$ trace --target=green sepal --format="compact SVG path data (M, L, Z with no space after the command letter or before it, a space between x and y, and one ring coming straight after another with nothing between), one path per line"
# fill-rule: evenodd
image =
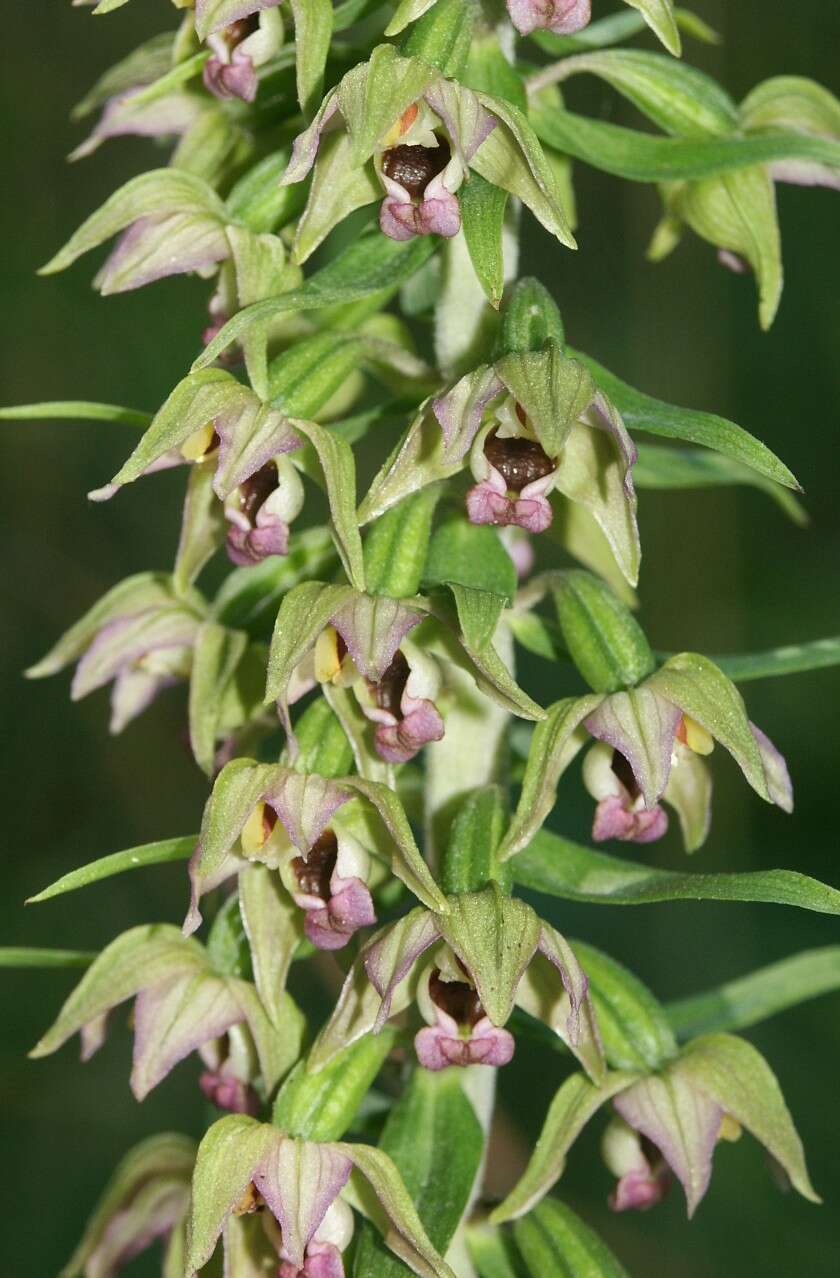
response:
M494 369L513 397L526 413L539 442L550 458L557 458L573 427L595 398L595 385L589 372L582 363L564 354L560 345L550 340L541 350L511 353L496 361Z
M479 8L473 0L437 0L413 25L401 42L400 49L405 57L417 57L436 68L447 78L458 78L466 65Z
M484 1148L484 1133L462 1086L463 1071L452 1069L435 1073L417 1067L403 1096L390 1112L380 1140L380 1149L389 1154L399 1169L431 1241L444 1254L470 1202L474 1184L481 1165ZM360 1236L352 1278L402 1278L407 1268L385 1248L378 1234L366 1224Z
M509 894L512 883L510 868L498 861L496 855L507 821L507 807L503 790L496 784L473 791L459 808L450 827L449 838L441 865L441 886L446 895L480 891L493 882L498 883L501 890Z
M278 1091L272 1112L272 1123L291 1136L318 1142L339 1140L351 1126L369 1089L396 1041L398 1031L386 1026L378 1035L370 1034L341 1051L330 1063L316 1073L307 1071L305 1061L300 1061Z
M510 1017L519 983L540 942L540 922L536 914L524 901L504 896L496 884L482 890L449 897L449 912L438 919L441 934L472 976L487 1015L494 1025L503 1026Z
M515 284L503 306L494 359L516 353L535 352L541 350L548 342L552 342L562 349L565 344L565 332L561 313L555 301L542 283L534 277L525 277Z
M221 717L224 707L224 697L235 676L248 644L247 635L241 631L229 629L208 620L199 627L195 637L190 684L188 721L191 747L198 766L209 776L213 770ZM255 707L260 704L258 692Z
M617 1072L607 1074L603 1081L596 1084L580 1072L571 1075L555 1093L546 1115L541 1132L524 1173L503 1202L496 1207L491 1215L491 1222L497 1225L523 1216L534 1207L563 1175L568 1152L586 1125L603 1104L635 1081L637 1075Z
M595 693L608 693L634 687L655 669L655 660L646 636L627 606L623 604L603 581L582 569L550 573L552 593L565 646L581 675Z
M670 53L676 57L681 56L681 37L674 10L673 0L625 0L631 7L639 11L647 24L654 32Z

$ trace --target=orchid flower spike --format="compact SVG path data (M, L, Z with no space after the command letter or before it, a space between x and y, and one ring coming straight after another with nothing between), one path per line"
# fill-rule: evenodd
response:
M602 393L597 391L587 370L577 361L565 355L558 343L551 341L541 350L509 354L490 366L482 366L462 378L453 388L433 402L433 409L444 436L445 461L455 463L467 456L476 483L467 494L467 512L472 523L519 527L529 533L542 533L552 524L553 512L549 497L553 491L586 508L599 524L626 579L636 584L640 554L632 470L638 453L618 413Z
M186 1273L192 1276L210 1260L218 1240L232 1220L259 1213L264 1217L266 1233L274 1240L280 1265L277 1278L345 1278L343 1255L353 1236L353 1214L341 1195L354 1169L371 1189L381 1208L386 1243L414 1273L432 1278L455 1278L430 1242L397 1170L388 1156L377 1148L340 1142L320 1143L292 1138L277 1127L259 1123L245 1116L230 1116L215 1123L206 1134L198 1150L192 1186L192 1205ZM225 1249L230 1263L229 1237L225 1234Z
M428 1026L416 1034L415 1046L420 1064L432 1070L476 1064L504 1065L513 1057L513 1037L504 1027L516 1004L547 1023L563 1040L595 1079L603 1074L603 1057L585 974L565 939L537 916L524 902L504 897L495 886L482 891L448 897L446 915L419 908L379 932L367 943L348 975L334 1014L316 1041L311 1054L311 1068L319 1069L344 1047L371 1031L379 1031L389 1019L416 1003Z
M194 643L203 619L205 605L196 591L178 595L171 578L161 573L144 573L125 579L105 595L56 644L44 658L26 672L29 678L39 678L54 674L73 662L77 662L70 695L75 702L112 681L110 732L117 734L146 709L163 689L189 678Z
M82 1039L82 1060L88 1060L104 1042L108 1014L121 1003L134 997L134 1054L130 1089L142 1101L176 1064L198 1049L206 1067L200 1083L205 1094L221 1107L255 1113L259 1099L268 1096L299 1053L303 1019L288 996L283 1003L282 1026L274 1027L250 982L217 971L205 949L196 940L183 938L177 928L163 924L136 927L121 935L98 956L65 1003L52 1027L31 1052L33 1059L49 1055L78 1031Z

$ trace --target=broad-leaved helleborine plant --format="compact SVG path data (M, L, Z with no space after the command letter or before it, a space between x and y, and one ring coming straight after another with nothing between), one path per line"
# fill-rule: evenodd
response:
M686 471L781 491L799 488L786 464L738 425L645 396L568 343L559 308L541 280L518 275L518 244L536 233L561 256L576 249L571 159L659 188L665 210L651 253L662 258L687 227L714 246L725 265L754 275L763 327L773 322L783 285L776 182L840 187L840 101L807 78L768 78L738 105L715 81L681 61L681 34L715 39L701 19L666 0L628 0L615 12L586 0L174 0L173 24L105 74L82 106L99 117L78 156L129 133L155 139L165 162L121 186L42 270L49 274L113 240L95 281L103 296L189 273L207 282L207 321L195 362L155 414L79 402L3 409L3 417L61 416L121 421L135 437L122 468L91 497L105 501L139 478L151 504L158 470L181 467L184 518L171 572L141 572L113 586L28 673L37 678L74 665L73 699L111 684L111 732L119 733L168 686L186 684L188 741L209 788L199 833L120 852L68 874L36 900L151 863L183 860L183 928L141 919L95 957L31 1055L45 1056L79 1033L85 1061L102 1044L111 1011L133 999L131 1092L141 1101L176 1067L189 1069L207 1101L207 1131L153 1136L126 1154L63 1274L110 1278L144 1248L162 1242L164 1277L296 1278L621 1276L621 1263L553 1191L586 1125L601 1122L604 1197L616 1212L654 1207L678 1180L692 1216L708 1189L717 1147L748 1133L766 1149L778 1179L816 1203L799 1138L768 1062L737 1031L776 1008L773 983L754 978L754 1006L706 997L676 1020L624 966L541 917L544 896L612 904L680 898L783 901L837 915L840 895L791 871L706 876L647 870L642 863L578 845L542 827L564 823L557 789L591 795L592 841L646 845L665 836L673 812L688 853L704 845L714 821L713 775L734 760L746 781L741 800L793 811L793 789L782 752L750 718L736 680L809 667L811 647L717 662L699 652L658 653L639 623L639 489L684 485ZM484 1188L497 1071L538 1041L555 1055L541 1138L494 1203ZM639 131L569 113L559 86L580 72L597 77L648 119ZM538 673L517 681L516 646L558 666L570 695L548 704ZM329 1008L300 996L321 980ZM286 988L306 964L316 979ZM200 584L213 558L217 591ZM640 34L663 49L626 48ZM99 0L97 15L127 2Z

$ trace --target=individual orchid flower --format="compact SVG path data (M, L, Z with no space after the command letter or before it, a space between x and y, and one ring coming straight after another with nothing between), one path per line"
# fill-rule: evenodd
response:
M507 6L511 21L518 32L522 35L527 35L537 29L548 30L559 35L573 34L586 26L591 18L591 0L507 0Z
M315 686L353 689L365 716L375 724L374 743L380 757L391 763L406 762L429 742L440 740L444 734L443 720L433 701L442 686L436 662L406 637L425 617L427 612L407 601L367 595L347 587L319 586L313 583L287 596L277 622L270 665L268 693L277 699L289 737L293 740L287 707Z
M506 1065L515 1051L512 1035L504 1028L516 1004L546 1022L563 1039L593 1077L600 1078L603 1068L600 1040L589 997L587 979L567 941L521 901L504 897L496 887L449 897L446 915L419 908L379 932L366 944L347 977L335 1011L311 1050L310 1067L318 1070L340 1050L369 1032L377 1030L416 1001L428 1025L416 1034L415 1046L420 1064L435 1071L451 1065Z
M150 98L143 92L145 85L139 84L113 95L104 105L101 116L90 134L68 157L73 161L90 155L109 139L127 136L154 138L182 137L187 134L199 120L207 108L200 95L184 91L177 91Z
M533 602L552 590L564 643L593 693L556 702L534 732L518 808L500 849L502 860L524 848L554 805L558 780L588 738L596 739L584 761L583 781L597 803L592 836L597 841L613 838L647 844L663 836L669 823L661 801L677 810L687 851L695 851L705 841L710 821L712 783L704 759L718 741L735 759L751 787L765 800L790 813L794 796L784 758L761 730L749 720L742 697L733 683L711 659L692 652L669 657L658 669L646 637L628 608L599 579L579 569L544 575L526 588Z
M243 6L253 12L212 30L205 38L212 55L204 65L203 76L205 87L215 96L222 99L235 97L249 103L255 100L258 87L257 69L275 57L283 42L283 22L277 8L253 5Z
M749 784L763 798L790 813L793 805L792 787L784 758L764 733L747 719L740 693L712 661L698 654L681 654L666 661L658 671L634 689L610 694L584 719L584 727L598 742L584 759L584 784L597 803L592 836L597 842L612 838L641 843L657 840L667 831L668 819L659 802L663 800L674 808L680 819L686 845L691 851L702 845L709 828L712 786L704 761L718 740L735 758Z
M206 605L194 590L180 596L166 574L145 573L129 578L112 589L58 641L52 650L26 673L31 678L46 677L77 661L70 694L74 702L112 681L110 731L116 734L147 708L162 690L186 679L190 672L193 648Z
M124 466L108 486L90 495L98 500L110 498L122 486L165 465L189 464L213 466L213 491L224 503L224 513L228 523L227 552L233 563L246 566L257 563L272 555L285 555L288 550L289 526L303 506L304 494L301 478L286 454L300 447L302 440L295 432L290 418L261 401L257 395L225 370L211 368L189 375L170 395Z
M615 1071L596 1086L579 1074L567 1079L553 1100L537 1149L520 1182L492 1215L496 1223L515 1218L532 1209L560 1178L569 1148L598 1108L609 1100L616 1114L605 1131L602 1147L605 1162L617 1181L609 1202L614 1211L647 1209L662 1201L674 1176L684 1188L689 1216L693 1215L709 1187L716 1145L739 1139L743 1128L756 1138L800 1194L811 1202L819 1202L808 1175L802 1145L773 1072L759 1052L749 1042L729 1033L711 1033L693 1040L655 1071L645 1075Z
M130 1085L136 1098L142 1101L176 1064L198 1049L206 1067L200 1083L203 1092L218 1105L242 1112L255 1111L259 1098L266 1099L299 1053L303 1019L288 996L282 1002L278 1026L271 1021L254 987L246 981L217 971L204 948L194 939L185 939L175 927L163 924L139 926L121 935L98 956L65 1003L52 1027L31 1052L33 1059L49 1055L78 1031L82 1039L82 1060L88 1060L105 1040L107 1015L122 1002L134 997L134 1054Z
M246 1116L229 1116L213 1124L199 1146L192 1186L192 1210L185 1272L192 1276L210 1260L220 1237L234 1219L262 1214L266 1234L273 1239L280 1264L277 1278L344 1278L345 1270L342 1255L353 1235L353 1214L342 1196L354 1171L360 1180L353 1193L373 1194L381 1210L374 1217L384 1223L385 1242L413 1272L426 1278L455 1278L452 1272L430 1243L397 1169L389 1157L376 1148L337 1141L321 1143L294 1138L276 1126L261 1124ZM225 1249L230 1263L229 1239L225 1236Z
M467 512L472 523L519 527L532 535L546 530L554 518L549 496L554 491L589 510L608 539L619 566L632 585L636 581L640 556L632 471L638 453L617 411L594 385L586 369L551 341L542 350L507 355L491 366L482 366L462 378L453 388L433 402L433 409L444 435L444 461L455 464L468 455L476 484L467 494Z
M457 193L472 169L522 199L545 225L565 243L573 245L553 174L523 114L501 101L447 79L421 58L400 56L391 45L379 45L368 62L349 71L325 99L312 124L297 138L283 183L299 183L315 168L309 198L298 228L295 250L296 261L303 262L338 222L355 209L380 199L380 227L385 234L398 241L432 233L451 238L460 231L461 217Z
M184 929L189 934L200 925L199 901L204 893L257 862L279 876L284 904L278 906L272 944L289 959L301 937L289 915L301 912L303 930L315 947L332 950L343 947L358 929L376 923L371 889L385 878L387 864L418 898L438 910L446 904L417 848L399 801L387 787L355 777L334 780L298 773L282 765L265 765L238 758L221 770L205 811L199 843L190 864L192 898ZM240 894L247 925L251 907L240 876ZM260 988L259 968L255 974Z
M186 1245L186 1225L190 1200L190 1185L196 1154L195 1141L176 1133L163 1133L144 1140L127 1153L116 1169L73 1255L62 1270L63 1278L115 1278L123 1267L158 1240L164 1243L164 1272L169 1272Z

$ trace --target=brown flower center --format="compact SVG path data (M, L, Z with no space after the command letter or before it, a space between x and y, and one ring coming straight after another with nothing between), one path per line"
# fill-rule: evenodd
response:
M410 673L410 667L402 651L398 649L382 678L376 686L375 693L377 704L380 708L399 718L401 711L401 701Z
M611 764L611 770L628 792L634 801L639 797L640 790L630 763L620 751L614 749Z
M239 503L240 509L253 528L258 513L263 504L279 486L278 472L276 464L272 461L265 465L253 475L242 483L239 488Z
M488 435L484 447L485 456L490 463L501 475L510 491L519 494L526 486L550 474L555 468L555 462L548 456L539 443L523 438L502 438L494 431Z
M434 969L429 980L429 994L434 1004L460 1025L474 1027L485 1014L476 990L471 986L464 982L442 980L439 969Z
M330 881L337 861L338 849L337 839L332 830L326 830L312 847L307 858L297 857L291 863L301 891L306 894L316 896L325 901L330 900Z
M451 151L448 141L439 137L439 145L435 147L401 144L391 148L382 155L382 168L387 177L404 187L412 197L418 198L422 196L428 183L444 169L449 162Z

